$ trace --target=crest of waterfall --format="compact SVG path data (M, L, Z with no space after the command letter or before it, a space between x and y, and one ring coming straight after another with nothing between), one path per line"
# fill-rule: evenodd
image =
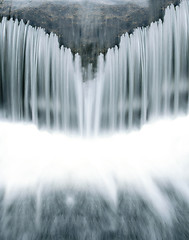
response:
M70 50L63 47L59 48L57 35L46 35L43 29L36 29L24 23L3 18L0 24L0 111L1 117L15 120L31 121L38 125L43 125L69 132L75 132L89 134L97 134L103 131L111 131L129 129L143 124L150 119L165 115L184 113L188 113L189 103L189 14L189 2L185 0L176 9L172 6L167 8L163 24L162 21L152 23L149 27L136 29L132 35L125 34L121 38L120 46L108 50L106 57L99 55L97 71L93 80L92 68L90 64L87 71L88 81L83 82L82 69L79 55L73 56Z

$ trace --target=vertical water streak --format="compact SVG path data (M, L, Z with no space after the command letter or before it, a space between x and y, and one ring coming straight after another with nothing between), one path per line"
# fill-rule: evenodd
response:
M31 121L39 126L44 125L49 128L61 129L71 131L78 131L82 125L79 118L78 107L79 102L77 100L79 90L76 85L76 81L81 81L80 76L75 74L81 67L80 63L76 65L74 61L73 56L70 50L63 47L60 50L57 36L51 33L49 37L41 28L36 29L22 22L10 20L4 18L0 24L0 44L1 48L0 53L0 85L1 97L0 101L1 111L1 115L15 121L22 120Z
M152 23L149 27L136 29L129 37L128 34L122 36L119 49L116 48L108 50L104 66L104 78L102 79L103 85L102 97L103 101L103 111L101 111L103 121L99 122L99 129L104 130L104 125L108 126L108 131L127 128L129 129L143 124L150 119L156 119L164 115L174 114L175 115L188 112L189 100L189 73L188 69L189 63L189 57L188 53L189 45L189 2L185 0L176 8L172 5L166 9L164 20Z

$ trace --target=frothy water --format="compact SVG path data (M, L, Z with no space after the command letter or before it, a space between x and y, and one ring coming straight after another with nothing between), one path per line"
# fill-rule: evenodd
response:
M119 133L115 135L98 138L80 138L76 136L69 137L59 133L38 130L36 126L22 123L17 124L5 122L0 122L0 204L1 212L0 219L2 223L0 227L1 239L40 239L55 239L59 236L68 239L84 239L87 235L87 239L107 239L127 239L131 240L140 238L146 240L150 235L150 239L187 239L187 234L186 222L188 221L189 197L188 161L189 155L188 143L189 139L189 116L174 119L165 119L145 125L142 129L128 134Z
M5 122L1 122L0 127L0 170L1 188L6 187L6 191L17 189L37 188L48 183L63 188L68 186L80 189L87 188L97 189L102 194L108 195L108 198L116 204L117 194L118 190L126 187L130 187L149 197L152 202L156 205L164 202L161 192L158 188L158 184L170 184L177 188L180 193L189 197L188 174L188 164L189 151L188 147L189 133L188 116L173 120L167 119L145 125L141 130L126 134L118 133L112 136L97 138L81 138L74 136L68 137L59 133L51 133L44 131L40 131L33 125L16 124Z

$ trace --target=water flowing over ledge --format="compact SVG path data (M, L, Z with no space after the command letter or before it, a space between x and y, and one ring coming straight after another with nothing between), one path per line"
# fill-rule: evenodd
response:
M172 6L166 10L164 22L152 23L150 27L136 30L133 35L122 36L120 46L109 50L105 58L101 55L98 60L98 67L95 79L93 79L90 64L87 71L88 80L86 84L82 82L82 69L79 55L73 57L69 49L59 48L57 37L51 33L50 37L41 29L35 29L21 22L11 20L7 21L5 17L0 25L0 98L1 116L16 121L31 121L39 126L43 125L49 128L61 129L66 132L76 132L80 134L96 134L118 130L131 129L144 123L152 118L157 118L162 115L172 114L177 115L181 112L188 113L188 67L189 63L188 50L189 6L188 1L184 1L176 9Z
M134 34L122 36L119 49L116 47L109 50L106 56L106 61L104 62L101 55L99 62L99 68L97 78L101 78L102 88L100 104L98 111L99 120L97 125L101 130L104 126L108 130L131 128L144 123L151 118L157 118L163 115L168 115L172 114L177 115L181 112L188 112L189 101L188 97L189 91L189 87L188 82L189 78L188 71L189 62L188 47L189 34L188 30L189 26L189 5L188 1L183 1L176 9L172 6L166 10L163 24L161 21L153 23L147 28L139 28L135 30ZM100 68L104 63L104 67L101 71Z
M62 129L73 129L79 122L79 110L80 106L78 101L80 96L76 95L80 88L76 86L81 84L79 68L80 64L78 55L75 56L75 61L73 61L73 56L70 50L63 48L59 49L58 41L56 36L52 34L49 37L41 28L35 29L21 22L11 20L7 21L5 17L0 25L1 38L0 39L0 61L1 73L0 77L1 101L1 109L3 115L13 120L31 120L36 124L42 123L49 127L52 125L58 127L61 121Z

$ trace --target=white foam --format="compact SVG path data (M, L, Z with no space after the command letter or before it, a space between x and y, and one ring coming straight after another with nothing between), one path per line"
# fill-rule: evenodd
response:
M129 188L137 191L150 201L161 214L166 214L170 211L164 209L170 209L170 203L156 185L156 181L160 182L164 184L170 183L174 185L185 198L189 199L188 177L189 161L189 116L178 118L174 120L167 119L146 125L141 130L126 134L117 134L113 136L89 139L90 138L69 137L59 133L52 133L38 130L34 125L27 125L4 122L0 122L0 185L10 192L31 187L35 189L43 185L47 186L53 184L62 188L70 186L80 189L89 187L97 190L116 204L117 194L118 189L125 189Z
M136 131L128 134L117 134L107 137L91 138L69 137L59 133L51 133L39 130L33 125L16 124L5 122L0 122L0 160L1 184L16 186L23 186L32 184L41 181L51 180L65 181L69 176L69 183L71 178L73 182L82 181L96 183L98 178L101 182L104 178L107 179L114 177L114 181L122 183L129 182L129 183L138 181L148 175L156 178L177 179L187 177L186 171L187 169L189 153L188 143L189 137L189 117L182 117L175 120L163 120L153 123L145 125L140 131Z

